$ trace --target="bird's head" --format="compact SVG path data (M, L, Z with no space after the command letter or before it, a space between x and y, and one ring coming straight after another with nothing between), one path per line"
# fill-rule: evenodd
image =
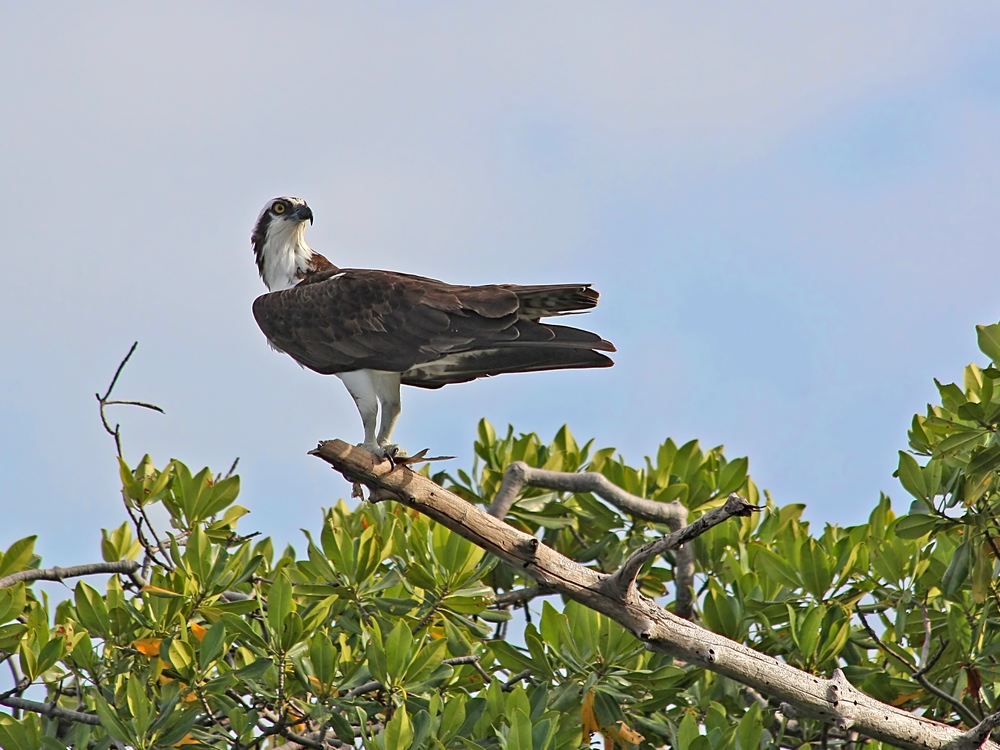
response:
M303 198L279 197L269 201L260 212L251 237L251 241L260 275L270 291L278 291L295 285L313 253L305 240L305 224L313 222L313 213Z

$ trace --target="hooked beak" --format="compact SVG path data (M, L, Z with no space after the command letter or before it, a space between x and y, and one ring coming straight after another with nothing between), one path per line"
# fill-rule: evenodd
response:
M308 220L311 225L313 222L313 214L310 207L304 205L296 208L294 214L299 221L304 221Z

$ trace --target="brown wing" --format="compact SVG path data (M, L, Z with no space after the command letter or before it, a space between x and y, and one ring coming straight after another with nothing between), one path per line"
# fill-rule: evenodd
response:
M538 315L568 313L575 296L579 307L594 306L597 294L584 284L545 287L487 286L457 286L426 278L383 271L348 269L323 279L259 297L253 304L254 317L270 342L304 366L326 375L365 368L404 373L404 383L433 387L503 372L610 365L611 361L592 349L615 350L598 336L577 329L539 324L534 320ZM542 305L536 302L521 312L520 289L534 299L561 300L550 304L551 312L540 312ZM437 369L423 370L434 363L441 363ZM575 349L575 358L565 356Z

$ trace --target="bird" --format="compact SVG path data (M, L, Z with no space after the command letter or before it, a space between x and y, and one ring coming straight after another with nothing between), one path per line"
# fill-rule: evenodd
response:
M614 345L594 333L571 327L540 322L542 318L584 312L597 306L599 295L590 284L519 285L501 284L474 286L455 285L415 275L384 270L340 268L310 247L305 238L306 224L313 224L314 214L304 199L285 196L269 200L259 214L250 239L257 267L268 292L256 298L252 307L254 318L272 348L287 354L303 367L322 374L337 376L345 385L360 413L365 436L359 446L382 460L406 457L406 452L390 440L400 413L400 385L407 385L431 389L499 374L577 368L610 367L614 362L602 352L616 352Z

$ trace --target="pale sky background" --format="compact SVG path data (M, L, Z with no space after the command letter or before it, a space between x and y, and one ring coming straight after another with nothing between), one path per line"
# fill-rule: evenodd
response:
M406 389L398 439L407 449L457 454L453 468L470 467L477 419L550 437L562 423L638 463L668 436L725 445L729 456L749 455L753 477L782 503L807 502L813 522L862 523L883 489L905 510L906 495L891 476L912 415L936 396L931 379L954 380L977 354L974 325L1000 320L997 202L1000 186L1000 4L906 3L419 3L4 4L0 27L0 257L7 280L0 298L0 547L35 532L47 565L99 560L99 529L123 521L112 440L100 430L95 398L134 339L141 342L116 394L160 403L166 416L119 409L126 456L133 465L144 452L222 471L238 456L249 515L240 525L298 543L347 486L307 451L323 438L361 439L360 419L343 386L270 351L251 317L250 303L262 290L247 241L256 213L273 195L302 195L316 214L309 241L335 263L415 272L458 283L592 281L603 295L600 309L578 321L619 346L614 369L505 377L431 392Z

